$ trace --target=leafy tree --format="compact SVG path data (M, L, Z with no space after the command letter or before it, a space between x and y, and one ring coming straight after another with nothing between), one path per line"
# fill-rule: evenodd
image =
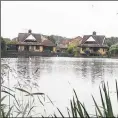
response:
M68 50L67 48L68 53L73 54L75 55L73 56L78 56L80 51L80 48L78 46L80 45L81 41L77 39L76 39L72 41L71 41L69 45L68 46Z
M118 37L109 37L111 38L106 38L106 42L109 47L110 47L115 44L118 43Z
M14 40L12 40L7 44L15 44L19 41Z
M118 54L118 43L113 45L112 45L109 50L109 52L110 54L116 56L114 55Z
M72 50L74 50L74 46L73 45L69 45L67 51L70 55L71 54L75 51Z

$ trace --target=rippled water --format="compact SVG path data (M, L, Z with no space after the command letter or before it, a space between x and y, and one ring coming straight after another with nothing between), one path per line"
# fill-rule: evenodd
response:
M73 88L75 89L81 102L85 102L84 103L87 109L91 113L91 115L94 110L94 105L92 99L91 94L95 97L96 101L100 102L99 89L99 87L103 81L107 82L108 81L110 87L110 91L112 102L114 107L114 111L117 111L116 98L116 96L114 96L115 86L115 79L118 79L118 59L98 58L78 58L58 57L54 57L50 58L44 57L34 57L30 58L5 58L1 60L2 65L3 64L7 64L9 65L11 70L9 71L5 71L9 74L3 76L4 80L4 85L9 87L13 89L15 87L20 87L31 92L42 92L49 96L52 101L53 101L54 105L61 109L61 110L66 116L66 107L69 106L70 102L69 100L72 98L73 94ZM36 113L40 112L44 114L44 109L46 109L48 115L49 114L50 114L57 111L54 106L50 103L49 99L45 100L43 99L45 103L44 107L40 105L40 109L37 107L35 110ZM17 96L27 102L27 98L25 97L15 89ZM10 100L10 104L13 104L12 97ZM40 101L36 100L36 105L38 105ZM7 102L9 104L8 99ZM25 104L25 102L22 103Z

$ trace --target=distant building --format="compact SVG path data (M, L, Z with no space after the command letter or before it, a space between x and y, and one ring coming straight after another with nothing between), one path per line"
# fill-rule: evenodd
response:
M60 43L57 47L57 52L59 52L63 53L67 52L67 45L61 44Z
M79 46L80 48L80 54L83 55L102 55L102 56L107 54L108 48L108 47L105 40L105 36L103 35L96 35L96 31L95 33L94 31L92 35L84 35L81 43Z
M19 52L23 51L38 52L43 52L47 51L52 52L56 52L56 45L51 41L47 38L40 34L32 33L31 29L30 31L29 29L28 33L19 33L17 38L12 39L18 42L16 44Z

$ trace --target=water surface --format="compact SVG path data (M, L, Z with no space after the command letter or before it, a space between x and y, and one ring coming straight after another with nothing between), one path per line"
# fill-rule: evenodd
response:
M66 107L70 105L70 101L68 101L72 98L73 94L73 88L75 89L81 102L85 102L84 103L88 111L92 114L94 110L94 104L92 100L91 93L100 104L99 87L103 81L107 82L108 81L110 87L110 91L112 102L114 107L114 111L117 111L116 98L114 91L115 91L115 79L118 79L118 59L98 58L79 58L57 57L32 57L30 58L5 58L1 60L3 65L4 64L8 64L10 68L10 72L6 70L7 74L6 76L4 75L3 77L5 81L4 80L4 85L13 89L16 87L20 87L31 92L41 92L45 93L45 97L48 95L53 102L54 104L55 106L53 106L48 99L41 98L46 106L41 106L39 101L36 97L35 105L40 106L35 109L36 115L39 111L43 114L48 114L48 115L54 112L54 110L57 114L55 107L56 106L62 110L61 111L66 115ZM28 101L26 100L28 99L22 95L25 95L20 92L18 94L18 90L15 89L18 98L22 100L26 101L21 103L24 104ZM11 97L10 102L11 105L13 102ZM46 109L47 113L44 112L44 109ZM6 102L9 104L9 101Z

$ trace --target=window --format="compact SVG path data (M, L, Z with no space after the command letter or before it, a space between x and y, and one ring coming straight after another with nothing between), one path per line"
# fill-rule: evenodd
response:
M39 48L39 46L36 46L37 51Z
M84 47L82 47L82 51L85 51L87 49Z

